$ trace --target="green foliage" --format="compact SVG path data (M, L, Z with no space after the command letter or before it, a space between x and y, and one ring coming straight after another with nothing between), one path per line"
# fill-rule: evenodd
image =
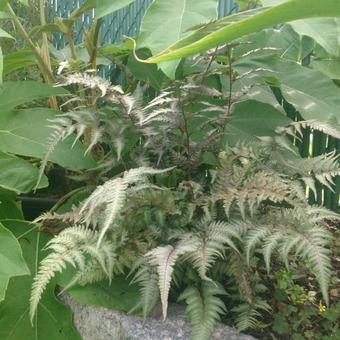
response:
M11 218L14 219L23 220L24 218L23 213L20 206L20 203L16 201L16 194L13 192L1 189L0 190L0 219L7 219Z
M188 306L186 310L192 325L192 329L191 338L197 340L202 340L209 339L217 320L219 320L220 315L225 313L226 309L224 303L218 296L225 295L226 293L223 287L213 282L202 282L201 288L189 287L183 292L179 298L179 300L185 300Z
M316 337L322 339L330 339L338 336L339 328L339 324L337 316L339 312L339 305L336 301L336 296L334 302L328 308L315 299L316 292L312 290L308 290L304 287L298 284L299 280L299 275L295 275L291 272L283 271L276 273L275 292L276 297L280 304L279 308L275 316L273 324L273 331L283 338L302 339L313 339Z
M0 48L0 87L2 84L3 68L3 56L1 46Z
M38 175L38 169L34 166L28 162L20 158L11 156L7 154L0 152L0 165L1 169L0 180L0 187L6 190L9 190L18 194L30 192L35 186ZM44 176L41 182L40 188L48 186L48 182L46 176Z
M63 89L61 89L49 86L45 84L33 81L27 81L23 82L20 81L16 82L6 82L3 86L0 91L0 107L2 111L5 111L13 109L20 105L36 100L40 98L45 98L52 95L62 95L68 93Z
M22 256L21 249L19 244L13 234L0 223L0 242L1 250L0 257L2 265L0 271L0 301L4 300L5 295L9 280L12 277L24 275L29 275L29 270Z
M187 30L196 25L208 22L217 18L217 11L218 1L214 0L199 1L189 0L174 0L171 2L164 0L155 0L151 4L143 18L141 25L141 31L138 37L138 43L137 48L149 48L154 55L160 52L180 39L190 34ZM177 60L170 63L160 64L159 66L166 75L171 79L175 79L176 68L181 60ZM153 29L158 26L157 30Z
M98 233L82 227L76 227L68 228L47 243L47 249L54 251L44 258L41 262L39 270L34 280L30 302L30 317L32 324L42 294L50 280L55 276L56 272L60 272L65 269L67 262L73 266L78 269L74 279L69 283L70 287L75 282L82 284L89 283L103 279L103 273L106 273L110 278L114 269L115 263L115 245L104 239L99 249L95 247L98 240ZM87 260L86 255L90 255L91 259Z
M6 299L0 303L0 337L4 339L18 339L25 338L30 339L49 338L58 340L65 339L80 339L79 335L72 325L71 320L71 311L58 301L55 296L55 282L50 284L46 290L44 297L38 307L38 313L34 316L33 327L29 319L29 297L34 275L37 269L37 263L43 259L43 253L41 250L51 237L47 233L29 232L32 228L32 224L24 221L6 220L1 223L14 234L20 244L24 258L31 274L21 277L16 277L11 279L6 292Z
M121 8L126 6L133 2L135 0L121 0L113 1L113 2L109 0L102 0L96 2L96 7L95 5L96 11L96 15L97 19L102 17L118 10ZM87 2L89 2L93 3L95 1L91 0Z
M209 339L217 322L227 320L241 331L253 332L259 339L268 336L291 339L337 336L336 306L336 230L340 215L321 206L307 204L314 197L322 205L333 189L338 194L337 182L340 171L337 146L340 135L339 89L336 75L317 62L336 61L338 46L333 45L337 29L329 19L314 19L318 26L330 30L322 37L313 31L312 21L259 30L284 21L312 16L338 15L340 5L333 0L321 5L315 0L290 0L271 8L256 8L258 1L239 1L247 11L207 23L216 16L217 1L154 1L145 14L135 56L131 40L118 45L101 46L99 34L103 16L127 5L133 1L99 1L88 0L66 18L56 18L52 23L45 19L43 8L20 6L21 11L36 13L38 19L26 24L9 4L4 7L6 23L15 25L19 45L13 43L4 55L4 84L0 91L0 218L11 218L0 231L4 235L0 255L12 264L0 269L6 275L1 284L3 296L10 278L5 298L0 304L0 338L79 338L72 327L69 311L54 298L59 286L78 301L148 315L160 300L165 319L169 301L185 301L192 326L192 340ZM59 199L54 207L37 218L34 224L25 223L17 196L44 187L44 195ZM98 19L84 33L83 43L76 46L73 37L77 20L95 7ZM65 36L69 45L61 51L47 47L52 31ZM185 56L200 53L190 58L152 65L141 62L139 55L151 62ZM111 80L100 77L103 65L112 66ZM324 147L316 143L318 134L323 135ZM41 159L40 171L35 167ZM26 265L35 277L29 276Z
M156 63L172 60L203 52L207 50L232 41L241 37L271 26L290 21L312 17L317 17L338 16L340 12L339 4L333 0L324 1L322 4L317 0L291 0L282 4L266 9L260 13L254 15L244 19L239 22L234 22L225 26L221 18L222 26L218 21L199 29L198 32L194 32L188 37L182 39L177 42L148 60L147 62Z

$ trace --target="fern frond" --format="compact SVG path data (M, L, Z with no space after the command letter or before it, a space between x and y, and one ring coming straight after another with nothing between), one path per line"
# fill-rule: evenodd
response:
M135 274L131 282L132 283L136 283L140 285L141 299L133 309L128 312L130 313L141 308L143 312L143 316L145 319L152 310L158 301L159 295L158 277L157 272L154 267L150 265L145 257L136 263L135 268L133 268L132 272L135 271Z
M205 275L215 262L218 257L223 257L223 252L227 246L238 252L238 250L232 238L236 238L240 240L241 236L233 226L233 225L221 221L211 222L203 220L200 228L196 228L193 232L185 234L180 237L182 243L191 243L195 245L195 250L187 254L187 258L192 262L194 267L198 270L200 277L205 280L211 280Z
M96 262L110 278L115 259L115 245L106 239L99 250L95 247L98 239L98 232L89 229L82 226L74 226L63 230L60 234L56 236L47 243L46 249L52 252L41 261L38 272L35 277L33 282L30 303L30 318L33 319L35 313L43 292L48 284L57 272L62 272L66 267L68 263L79 270L75 277L78 279L86 280L86 272L94 276L89 267L93 268L93 262ZM89 254L92 256L90 261L86 255ZM74 278L71 284L75 283ZM99 279L103 277L101 275Z
M46 144L46 149L40 164L39 173L37 181L34 190L35 192L39 186L45 170L49 159L54 150L58 143L64 139L68 136L70 131L67 130L60 126L51 126L54 130L49 137ZM66 120L65 118L65 123L70 121Z
M339 155L337 155L335 151L319 156L308 158L295 158L291 160L287 159L281 158L281 160L284 166L283 171L290 175L299 175L306 185L309 186L316 196L315 179L328 188L333 191L334 183L333 178L340 175Z
M143 184L146 180L147 176L159 174L171 170L169 169L159 170L146 167L139 167L141 168L132 169L124 173L123 177L113 179L106 182L102 185L96 188L96 189L85 201L82 205L79 213L82 217L82 219L88 226L93 219L94 211L102 211L103 215L101 218L100 229L100 233L97 244L97 248L100 246L101 242L109 228L113 225L115 220L118 216L126 201L128 187L132 185Z
M319 120L306 120L304 121L299 121L290 123L290 125L286 128L279 128L278 131L280 133L284 132L294 137L298 137L303 135L302 129L310 128L313 130L322 132L327 135L331 136L335 138L340 139L340 126L336 123L338 122L330 122L330 123L318 121Z
M269 170L269 168L265 170L257 169L252 161L248 162L243 166L233 164L238 160L233 157L229 164L223 160L224 167L218 173L218 180L216 181L215 188L213 195L214 200L222 201L226 215L230 216L230 210L233 204L237 207L240 212L243 219L246 219L246 215L248 211L252 217L263 202L268 201L275 203L281 203L285 202L293 206L301 203L304 199L304 194L301 187L296 183L292 182L287 176Z
M85 73L73 73L63 78L63 80L55 86L66 86L76 84L82 85L86 88L95 89L99 89L103 98L107 94L111 93L115 93L124 94L120 86L114 86L108 81L102 78L97 76L93 76Z
M328 287L331 277L331 263L329 255L331 251L325 247L329 242L331 235L323 228L315 226L300 236L300 243L296 245L296 254L300 255L311 266L311 270L315 276L320 286L321 292L324 299L327 305L329 304Z
M302 213L307 214L308 218L309 221L314 224L317 223L327 220L333 220L338 221L340 220L340 216L339 214L328 209L324 207L318 206L307 206Z
M259 243L268 235L270 235L270 231L264 226L262 227L257 227L249 231L245 238L245 247L247 263L249 264L250 262L250 256L252 251L256 246Z
M237 313L236 322L236 326L239 332L244 331L248 329L256 329L260 322L259 319L263 318L262 317L262 312L271 312L271 307L263 300L257 297L250 303L244 303L232 309L233 312Z
M220 319L220 315L226 314L226 307L222 300L217 296L222 295L226 295L224 288L218 283L206 281L203 281L200 288L192 286L188 287L180 296L178 300L185 300L187 304L186 312L189 316L192 327L191 338L193 340L209 340L211 334L216 323Z
M184 244L177 244L176 248L170 245L158 247L152 250L145 255L149 259L149 263L157 268L157 270L159 281L159 288L161 299L162 307L163 319L166 319L167 313L168 302L168 298L172 276L175 264L178 257L186 253L194 251L197 245L188 243Z
M313 216L313 209L304 209L300 207L293 209L283 209L272 214L268 214L261 222L263 226L248 230L244 240L247 260L249 264L251 251L255 248L257 244L262 243L262 251L268 272L270 269L270 262L273 251L278 250L284 262L288 268L290 254L293 254L305 261L316 278L319 284L324 299L328 305L328 285L330 281L331 271L331 265L328 246L332 237L330 233L324 228L315 224L315 219L318 221L321 215L326 213L317 209L315 211L316 217Z
M282 233L283 232L279 231L273 233L267 237L265 239L263 243L262 251L266 267L268 274L270 271L270 264L271 258L273 251L277 248L278 244L282 238Z

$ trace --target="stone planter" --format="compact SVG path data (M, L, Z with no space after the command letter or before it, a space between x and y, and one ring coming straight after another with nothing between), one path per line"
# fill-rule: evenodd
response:
M67 295L63 295L62 299L64 303L70 306L74 314L74 322L76 327L84 340L190 340L190 324L183 319L184 313L184 308L179 305L170 305L167 320L162 321L160 313L156 311L153 315L145 321L140 317L127 315L118 311L105 308L86 305L76 302ZM235 329L222 324L218 324L211 339L214 340L255 340L255 338L246 335L238 334Z

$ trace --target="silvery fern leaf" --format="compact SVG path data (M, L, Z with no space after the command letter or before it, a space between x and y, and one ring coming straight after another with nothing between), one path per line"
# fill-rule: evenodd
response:
M239 252L232 238L242 239L236 228L234 229L233 225L220 221L206 221L204 220L200 222L201 228L196 228L193 232L187 233L181 236L180 237L182 243L190 243L195 245L195 250L187 254L186 257L192 262L194 267L198 270L200 277L205 280L210 280L207 276L207 272L219 257L223 257L223 251L228 247L232 249L236 252Z
M178 257L191 251L195 250L196 244L180 244L174 247L170 245L166 246L161 246L154 249L149 252L145 255L148 259L150 264L157 268L159 289L161 298L163 318L165 320L167 315L168 299L172 277L172 275L176 261Z
M117 178L107 181L102 185L97 187L95 191L88 197L82 205L79 213L81 217L81 221L88 225L91 223L93 214L96 210L102 211L103 215L99 224L100 233L97 242L97 248L99 247L106 233L114 224L115 220L116 220L125 204L129 186L140 184L146 182L147 176L159 174L163 173L172 169L167 169L159 170L147 167L141 167L126 171L122 177Z
M278 128L277 131L279 133L285 133L294 137L302 137L303 134L302 129L310 128L313 130L319 131L324 133L335 138L340 139L340 125L335 118L331 118L330 122L323 122L316 120L307 120L294 122L290 123L288 127L284 128Z
M141 257L136 263L130 273L135 272L135 274L131 282L132 283L137 283L141 286L140 291L141 295L141 299L133 309L128 312L130 313L141 308L143 312L143 316L145 319L152 310L156 304L159 298L158 276L155 267L150 265L145 257Z
M32 321L36 311L38 304L47 285L57 272L62 272L68 264L79 270L75 277L81 279L86 280L85 273L90 273L93 281L93 273L88 269L93 267L93 263L96 262L106 274L110 276L113 270L116 255L115 252L115 247L113 243L104 239L101 248L96 248L97 241L99 236L98 232L87 228L83 226L75 226L66 229L49 241L46 246L47 250L53 251L41 261L38 271L33 282L30 300L30 317ZM98 280L102 278L102 275L99 275ZM91 255L90 260L86 255ZM75 283L74 278L71 284Z

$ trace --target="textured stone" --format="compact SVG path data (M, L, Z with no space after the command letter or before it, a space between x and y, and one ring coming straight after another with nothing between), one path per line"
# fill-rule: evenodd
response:
M149 318L145 321L140 317L128 315L117 311L101 307L97 307L81 304L72 300L68 295L63 295L62 300L69 305L74 314L74 322L76 327L84 340L186 340L190 339L190 324L183 319L184 315L184 308L179 305L169 305L168 318L163 322L158 310ZM236 333L235 329L219 323L216 327L211 340L255 340L253 337Z

